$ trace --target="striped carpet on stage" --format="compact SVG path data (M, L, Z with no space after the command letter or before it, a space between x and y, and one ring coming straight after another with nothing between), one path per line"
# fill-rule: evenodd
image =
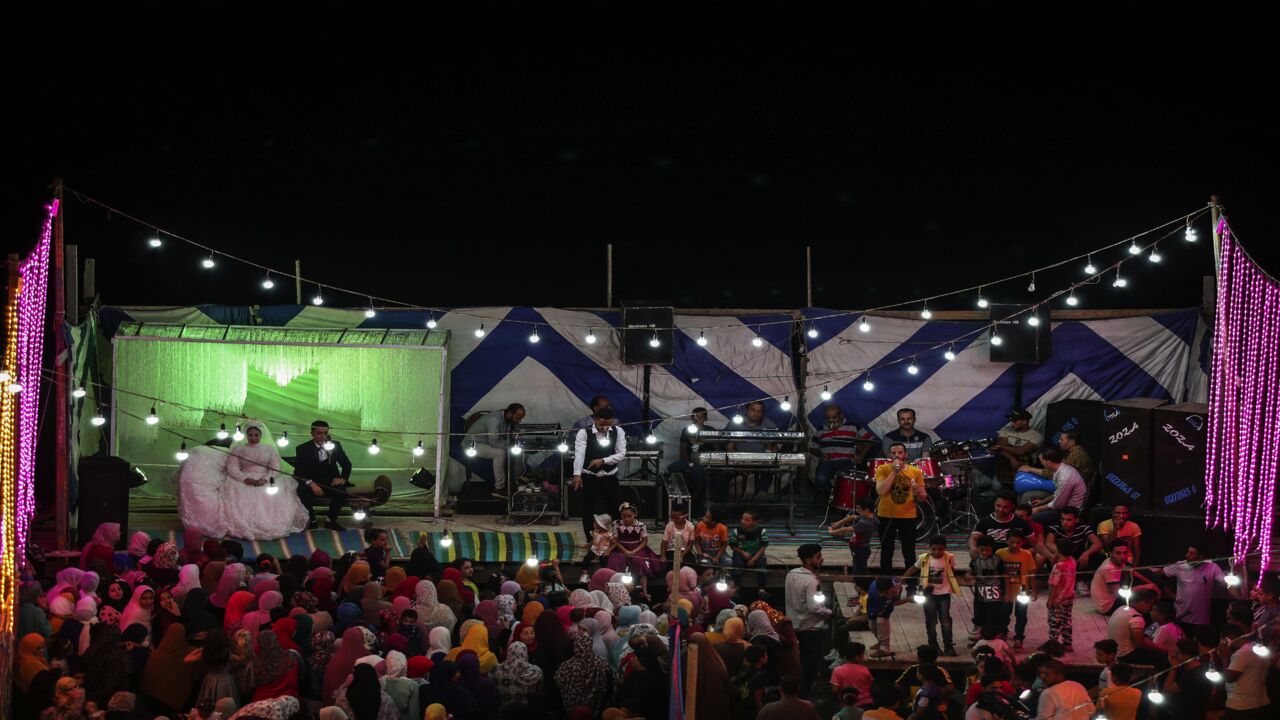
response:
M445 563L463 557L490 563L522 562L532 554L544 560L552 558L567 562L574 559L576 540L571 532L498 533L494 532L455 532L450 534L454 541L451 547L443 548L438 545L443 533L427 533L429 543L438 559ZM344 531L312 530L269 541L240 541L246 546L246 554L269 553L279 558L302 554L307 555L320 548L335 558L348 552L361 552L365 546L362 530L349 529ZM392 529L390 533L391 556L408 557L422 532ZM130 530L141 530L154 538L166 538L182 547L181 532L168 528L150 528L143 526Z

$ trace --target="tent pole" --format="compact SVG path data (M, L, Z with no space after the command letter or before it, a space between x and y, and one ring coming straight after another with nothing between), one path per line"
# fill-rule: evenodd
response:
M613 248L612 243L606 244L606 308L613 308Z
M1221 211L1221 204L1218 196L1215 194L1210 197L1210 206L1212 229L1213 250L1215 267L1215 279L1220 281L1221 249L1221 238L1218 231L1219 220Z
M811 246L806 246L805 251L806 285L806 307L813 307L812 267L811 260Z
M56 551L66 550L69 536L69 476L68 433L68 363L69 355L65 340L64 329L66 310L64 244L64 212L62 206L64 191L62 179L57 177L54 181L54 192L58 208L54 220L53 250L54 254L53 271L54 318L52 327L55 344L54 360L55 373L53 386L55 414L55 503Z
M302 288L301 267L301 263L300 259L295 259L295 304L302 305Z

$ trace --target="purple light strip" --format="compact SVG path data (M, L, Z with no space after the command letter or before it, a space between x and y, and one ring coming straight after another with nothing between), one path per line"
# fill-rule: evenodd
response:
M18 397L16 524L16 551L23 554L28 536L30 521L35 511L35 464L38 435L38 414L43 345L46 329L48 271L53 221L59 209L58 201L46 206L47 214L40 241L32 253L20 265L19 274L22 280L18 303L19 319L17 345L17 367L13 371L23 388Z

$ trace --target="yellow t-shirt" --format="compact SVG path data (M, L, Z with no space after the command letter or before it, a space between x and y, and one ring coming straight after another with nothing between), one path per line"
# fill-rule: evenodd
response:
M1021 577L1010 577L1008 581L1008 598L1014 599L1024 584L1029 584L1029 577L1035 570L1035 556L1025 548L1015 553L1007 547L997 550L995 554L1006 563L1006 572L1012 576L1016 567Z
M1127 686L1112 686L1101 690L1099 694L1099 704L1103 713L1110 720L1135 720L1142 697L1142 691L1136 688Z
M1114 528L1114 521L1110 519L1102 521L1098 526L1097 531L1098 535L1113 535L1117 538L1140 537L1142 533L1139 525L1133 521L1129 521L1124 524L1117 533Z
M890 708L876 708L867 710L862 713L863 720L903 720L900 716Z
M923 486L924 476L919 469L911 465L904 465L886 494L879 498L877 512L878 517L896 519L913 518L917 515L914 485ZM877 484L887 479L893 471L892 464L883 464L876 471Z

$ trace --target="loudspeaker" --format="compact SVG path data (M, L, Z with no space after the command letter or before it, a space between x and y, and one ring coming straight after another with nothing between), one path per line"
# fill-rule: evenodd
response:
M1207 405L1199 403L1160 406L1154 410L1154 430L1152 479L1153 510L1160 513L1191 514L1203 512L1208 410Z
M622 354L623 363L631 365L665 365L673 363L673 346L674 336L673 307L624 307L622 313L622 336L623 341ZM657 346L652 345L656 338Z
M1210 557L1218 557L1231 553L1232 541L1222 530L1205 528L1204 514L1165 514L1132 512L1129 520L1138 524L1142 532L1140 564L1144 566L1169 564L1184 559L1188 545L1195 545L1202 553ZM1089 526L1095 528L1103 521L1111 518L1111 506L1097 506L1088 511L1086 520Z
M989 317L994 326L989 332L989 338L998 332L1001 341L1001 345L989 344L989 359L993 362L1023 362L1038 363L1049 359L1051 351L1050 334L1050 322L1045 311L1040 317L1040 323L1036 326L1030 326L1027 321L1032 311L1022 312L1031 306L1011 304L991 304Z
M1159 399L1137 398L1102 404L1103 447L1100 458L1100 503L1108 505L1128 503L1132 511L1150 511L1152 507L1152 476L1151 453L1155 420L1153 410L1167 402Z
M121 528L121 542L118 549L122 549L128 538L129 490L136 480L129 463L121 458L112 456L89 456L81 458L78 465L78 496L77 545L82 546L90 540L99 525L106 522L118 522Z

